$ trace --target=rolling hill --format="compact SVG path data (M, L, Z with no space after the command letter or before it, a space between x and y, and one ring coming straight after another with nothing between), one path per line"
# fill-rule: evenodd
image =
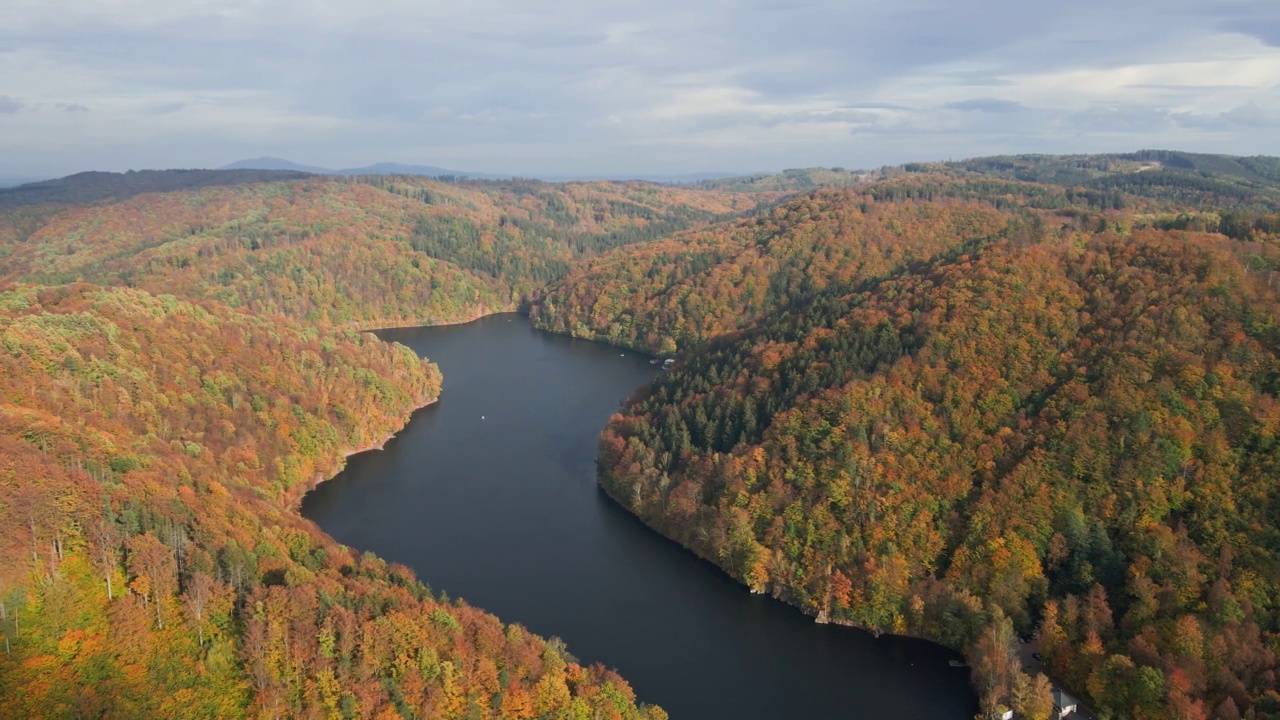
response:
M818 191L780 207L769 216L614 251L570 274L534 310L542 326L655 350L681 350L677 365L615 415L601 437L601 483L611 496L656 529L719 565L754 591L767 592L827 621L924 636L966 650L985 708L1011 707L1028 680L1018 674L1011 637L1035 633L1053 671L1102 711L1125 717L1200 717L1248 708L1261 718L1280 709L1276 686L1280 637L1276 461L1272 440L1274 373L1280 362L1275 273L1280 252L1274 232L1236 240L1217 234L1157 229L1154 216L1080 206L1040 210L1037 202L1068 190L1045 185L1015 203L998 193L1005 212L953 200L991 186L961 178L932 200L918 198L919 183L890 181L860 190ZM1122 206L1176 207L1176 198L1122 195Z
M243 185L249 183L301 179L306 174L288 170L142 170L123 173L85 172L61 178L0 189L0 211L29 206L54 205L80 205L120 201L146 193L169 192L210 187Z
M261 157L237 161L224 166L221 170L242 170L247 169L270 170L286 170L317 174L346 176L383 175L407 175L437 178L470 179L474 180L485 179L501 180L510 177L494 174L459 171L433 166L417 165L387 162L376 163L368 166L342 169L332 169L295 163L285 159L273 157Z
M404 570L338 547L290 510L300 491L340 465L343 451L377 442L438 392L439 375L405 351L352 331L378 325L449 322L526 305L540 327L677 357L674 367L630 400L600 436L600 483L619 504L756 591L772 594L823 621L926 637L965 651L985 710L1024 706L1036 686L1017 662L1015 634L1033 634L1050 669L1105 717L1280 718L1280 497L1276 392L1280 385L1280 219L1276 160L1151 151L1126 155L988 158L851 173L834 167L671 187L637 182L440 181L407 175L342 178L212 170L74 178L0 207L0 519L15 530L1 547L0 624L17 649L0 660L0 715L367 715L429 705L444 716L662 718L610 671L578 666L560 646L433 593Z
M139 195L113 204L16 210L0 215L0 280L47 283L81 280L104 285L122 285L191 298L211 299L257 312L274 312L325 324L371 326L458 321L519 306L524 296L566 273L574 262L615 247L753 210L763 198L637 183L590 183L555 185L531 181L460 184L400 176L359 181L315 178L285 182L253 182L188 191Z
M341 469L345 453L378 444L403 424L411 410L439 396L440 373L406 349L363 334L311 328L277 317L260 317L131 290L72 285L49 288L28 286L0 292L0 514L12 529L0 544L0 623L7 649L0 659L0 717L219 717L393 714L405 707L431 707L439 717L531 718L548 713L634 719L666 717L659 709L639 710L626 683L602 668L582 668L559 647L475 609L439 598L402 568L344 549L294 512L293 506L311 484Z

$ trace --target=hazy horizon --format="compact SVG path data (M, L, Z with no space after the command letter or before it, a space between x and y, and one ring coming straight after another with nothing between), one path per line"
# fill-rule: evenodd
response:
M931 0L782 3L769 0L592 3L564 0L536 10L510 0L455 4L379 0L358 4L214 0L178 5L139 0L71 0L52 6L43 0L13 0L0 35L0 176L55 177L86 170L210 167L267 155L334 169L391 161L502 175L578 176L673 175L706 172L744 173L815 166L860 168L1011 153L1125 152L1156 147L1198 152L1280 155L1280 5L1265 0L1089 0L1032 4L993 0L944 4Z
M763 174L776 174L792 170L805 170L815 168L832 168L856 172L861 171L873 172L888 167L895 167L914 162L960 162L992 155L937 158L924 158L871 166L796 165L773 168L760 168L735 172L709 169L689 172L660 172L638 173L613 172L597 173L502 173L481 168L463 167L440 168L478 176L488 176L563 181L582 179L626 180L637 179L677 180L681 178L695 178L699 176L739 177ZM393 160L375 161L347 168L323 167L276 156L260 156L256 158L243 158L217 167L155 167L85 168L71 172L54 175L26 175L0 171L0 187L11 187L18 184L57 179L86 172L106 172L123 173L132 171L248 169L227 167L243 162L258 160L278 160L301 166L308 166L318 173L335 173L382 165L398 165L428 167L430 163L405 163ZM1180 148L1145 147L1094 153L1086 152L1068 154L1096 155L1109 154L1127 154L1145 151L1166 151L1192 153L1216 154L1241 157L1256 156L1272 156L1266 153L1218 153ZM1011 152L1000 155L1026 155L1043 154L1034 152ZM298 169L304 173L312 170Z

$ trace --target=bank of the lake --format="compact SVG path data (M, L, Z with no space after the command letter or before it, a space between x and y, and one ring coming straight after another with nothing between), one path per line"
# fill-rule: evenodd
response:
M413 415L436 402L438 398L430 397L416 400L407 417L399 429L387 433L375 441L359 447L342 450L336 467L326 470L318 471L306 485L292 489L287 505L291 510L300 511L306 495L322 484L334 478L344 470L352 458L365 453L379 451L385 448L386 444L403 430L412 420Z
M594 463L598 433L620 402L659 372L645 354L533 330L522 315L493 315L466 325L381 331L379 336L404 343L439 364L445 378L441 400L421 410L382 451L352 456L345 471L317 488L303 501L303 512L342 543L412 566L424 582L546 636L560 636L583 662L603 662L629 679L641 700L661 705L675 718L970 718L977 709L965 671L947 666L957 655L934 644L905 638L875 637L849 628L818 624L787 605L750 593L718 569L650 530L597 489Z

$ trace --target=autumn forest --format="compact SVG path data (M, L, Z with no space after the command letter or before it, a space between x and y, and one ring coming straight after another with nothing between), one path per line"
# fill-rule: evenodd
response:
M1019 660L1020 637L1033 643L1047 673L1101 718L1280 719L1280 159L1149 151L1122 155L999 157L858 171L822 168L686 184L315 176L271 171L92 173L0 192L0 717L606 718L648 720L668 717L610 668L576 659L565 645L426 585L407 568L340 545L297 512L303 494L339 471L350 454L381 445L449 385L432 362L364 330L463 322L496 312L525 311L536 327L674 360L600 429L598 483L615 502L742 584L824 622L928 639L963 653L983 717L1048 717L1051 681Z

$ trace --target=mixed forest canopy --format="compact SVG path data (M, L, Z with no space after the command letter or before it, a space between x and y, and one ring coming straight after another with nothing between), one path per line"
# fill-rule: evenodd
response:
M864 188L816 191L761 218L610 253L568 276L533 312L542 326L661 352L682 351L677 365L615 416L601 438L601 481L608 493L655 528L714 562L755 591L768 592L824 620L928 637L968 651L985 708L1018 707L1031 683L1011 660L1013 634L1036 635L1052 671L1107 717L1274 717L1278 712L1280 500L1273 409L1278 362L1275 216L1256 211L1248 234L1170 230L1205 209L1178 211L1177 199L1122 197L1117 210L1060 187L1038 185L978 202L973 179L913 173ZM1217 210L1219 221L1249 211ZM932 194L914 193L926 176Z
M279 317L260 317L131 290L72 285L56 287L22 286L0 294L0 395L0 504L9 530L0 549L0 618L9 650L0 660L0 717L73 717L398 716L535 718L540 716L665 717L658 711L640 712L626 683L605 669L581 667L563 648L423 587L408 570L367 555L357 557L298 516L292 507L310 485L337 472L347 452L375 445L403 424L410 411L439 396L440 373L406 348L349 331L313 329Z
M709 180L697 184L702 188L745 192L772 191L808 192L820 188L867 186L907 174L941 175L953 179L994 178L1038 184L1075 192L1089 191L1108 194L1110 202L1122 202L1125 195L1189 209L1223 208L1280 209L1280 158L1264 156L1242 157L1157 150L1146 150L1128 154L996 156L957 161L906 164L872 171L849 170L841 167L796 169L777 173Z
M493 312L517 309L525 296L566 273L574 262L612 248L748 212L769 197L697 191L642 183L579 183L555 185L533 181L458 184L413 177L374 177L355 180L318 179L288 182L259 182L198 190L142 195L108 205L27 207L0 214L0 280L48 284L83 281L216 301L255 312L280 313L315 324L369 327L463 321Z
M620 504L756 591L769 593L824 621L926 637L966 652L985 712L1040 712L1049 685L1020 671L1015 636L1033 634L1052 674L1105 718L1280 718L1280 467L1278 463L1280 160L1151 151L1111 156L1015 156L851 172L838 167L670 186L639 182L442 181L408 176L332 178L263 171L183 171L81 176L0 192L0 522L1 716L658 718L614 672L579 664L565 649L423 585L408 570L339 546L294 511L302 492L339 470L347 453L379 444L441 390L438 370L409 351L357 331L382 326L459 321L525 307L538 327L677 357L673 369L633 397L601 434L600 483Z

